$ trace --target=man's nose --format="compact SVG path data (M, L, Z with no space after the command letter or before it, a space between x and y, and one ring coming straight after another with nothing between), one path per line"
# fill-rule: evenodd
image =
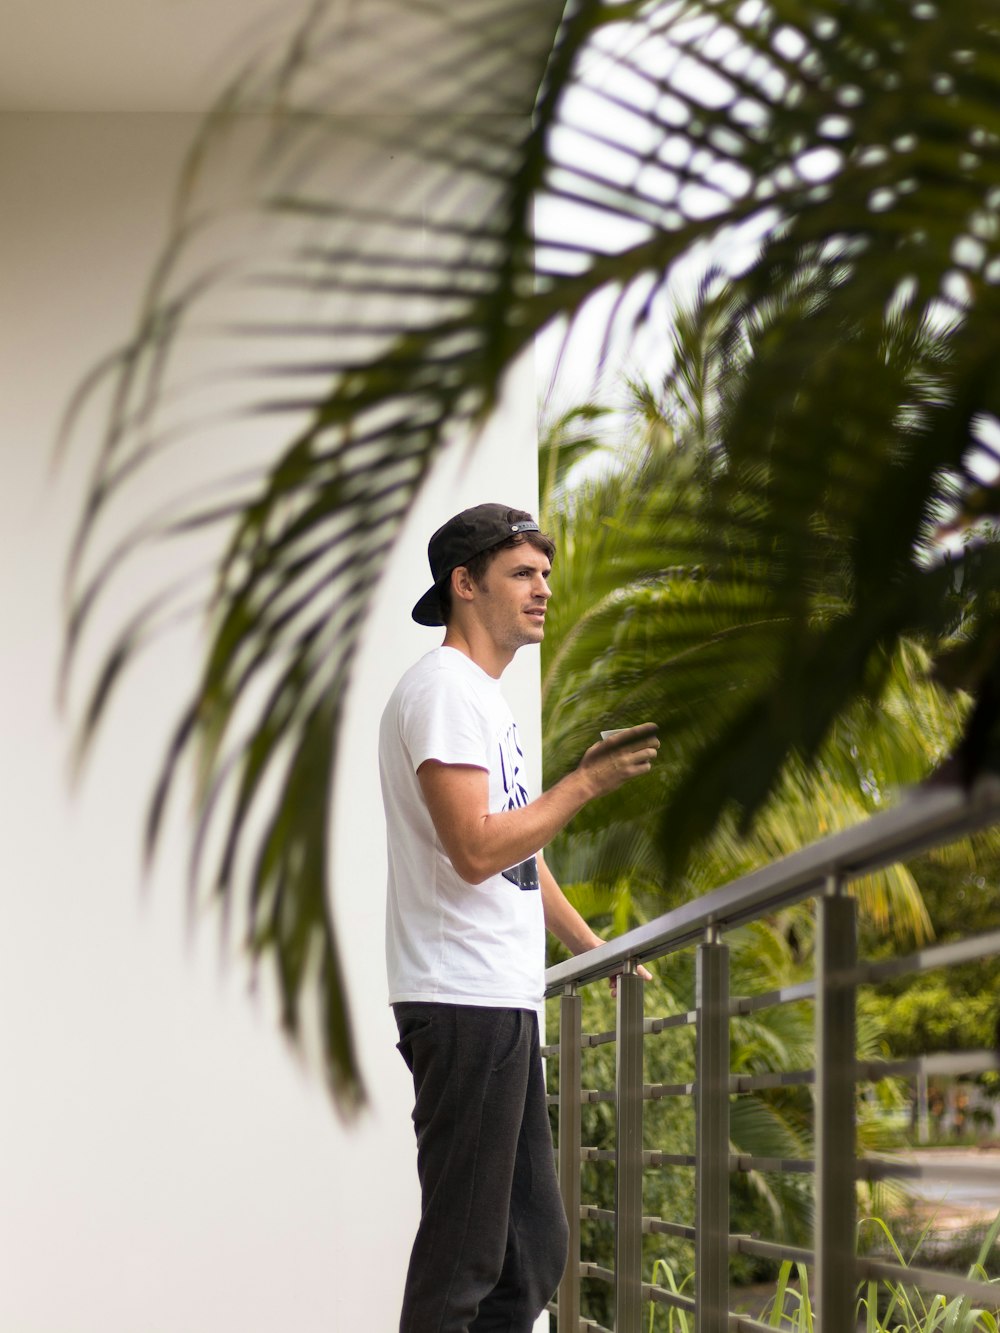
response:
M551 590L544 576L539 575L536 581L535 588L536 593L548 600L552 594Z

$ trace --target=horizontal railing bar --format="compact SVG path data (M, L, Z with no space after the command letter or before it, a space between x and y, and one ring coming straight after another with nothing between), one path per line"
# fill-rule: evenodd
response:
M856 984L874 984L903 975L909 975L978 960L1000 954L1000 929L929 947L905 956L878 962L863 964L851 972Z
M903 1060L859 1062L854 1069L857 1081L874 1082L889 1078L912 1079L921 1074L951 1076L1000 1070L1000 1052L977 1050L956 1052L941 1052ZM815 1084L814 1070L777 1071L755 1075L732 1075L728 1081L732 1094L743 1094L753 1091ZM679 1084L644 1084L642 1096L647 1100L657 1100L675 1096L692 1096L696 1090L696 1082ZM581 1090L581 1099L586 1102L614 1102L614 1091ZM558 1105L558 1094L547 1097L549 1105Z
M853 1165L857 1179L872 1180L889 1178L938 1180L954 1184L995 1180L1000 1192L1000 1166L987 1163L949 1163L945 1161L915 1162L885 1158L856 1159ZM751 1171L782 1172L804 1174L814 1171L813 1159L784 1159L732 1153L729 1159L729 1171L743 1173ZM694 1156L662 1153L647 1149L643 1154L643 1164L650 1166L694 1166ZM586 1149L582 1150L585 1160L615 1160L614 1150Z
M742 1314L730 1313L729 1318L729 1328L732 1333L774 1333L774 1327Z
M643 1217L643 1230L645 1234L662 1235L669 1235L687 1241L693 1242L696 1237L696 1232L694 1227L666 1221L658 1218Z
M613 1030L596 1034L581 1034L581 1046L585 1048L594 1048L604 1044L608 1044L617 1040L617 1035L616 1031Z
M692 1010L680 1014L644 1020L644 1034L657 1034L663 1031L697 1024L698 1014L696 1010Z
M789 1159L758 1156L747 1154L730 1154L729 1167L731 1172L749 1172L754 1171L795 1174L805 1174L814 1171L814 1163L812 1159Z
M670 1029L694 1025L697 1021L697 1011L692 1011L681 1014L643 1020L644 1035L654 1035ZM586 1048L593 1048L616 1041L618 1035L614 1029L594 1034L581 1034L581 1045ZM541 1053L543 1058L559 1056L559 1043L541 1046Z
M696 1157L692 1154L673 1154L652 1150L644 1150L642 1154L643 1165L655 1167L671 1166L692 1167L696 1165Z
M858 1178L867 1180L888 1178L941 1180L946 1183L987 1182L994 1181L1000 1193L1000 1166L986 1163L951 1163L933 1160L917 1162L896 1159L871 1157L856 1161L856 1174Z
M812 1159L791 1159L763 1157L746 1154L729 1154L729 1172L744 1173L752 1171L763 1171L775 1173L804 1174L812 1172L815 1168ZM697 1158L692 1154L674 1154L653 1150L642 1150L643 1167L695 1167ZM584 1146L581 1150L582 1161L616 1161L615 1149L600 1150ZM891 1164L883 1164L888 1168L877 1173L883 1175L901 1174L905 1175L914 1174L904 1166L895 1167ZM883 1163L857 1163L859 1168L871 1165L881 1167ZM866 1174L859 1170L860 1175Z
M697 1307L694 1298L684 1296L657 1285L649 1283L642 1283L642 1292L643 1300L649 1300L668 1305L693 1313Z
M1000 1282L990 1283L936 1270L898 1265L887 1261L860 1259L857 1264L858 1275L864 1280L872 1278L893 1281L920 1288L934 1294L952 1297L966 1297L985 1302L990 1309L1000 1308Z
M644 1234L664 1234L690 1241L695 1239L695 1228L681 1224L669 1222L659 1218L644 1216L642 1220L642 1230ZM580 1220L592 1220L613 1224L615 1220L614 1210L600 1208L594 1205L583 1204L580 1208Z
M700 941L708 927L725 930L821 891L830 878L848 880L908 857L926 848L955 839L995 822L1000 812L1000 781L988 774L978 780L970 792L948 787L911 789L897 808L878 814L695 899L596 948L551 967L546 974L548 996L558 993L568 984L580 984L611 976L630 960L647 961Z
M591 1262L584 1262L580 1263L580 1274L581 1278L591 1278L610 1283L614 1283L615 1279L615 1275L613 1271Z
M971 1050L954 1052L941 1052L895 1061L874 1061L858 1062L855 1067L855 1079L862 1082L875 1082L890 1078L912 1079L920 1075L958 1076L1000 1070L1000 1052L985 1050ZM730 1075L729 1090L734 1094L744 1094L752 1091L798 1086L812 1086L815 1081L815 1071L811 1070L772 1071L756 1075ZM657 1100L677 1096L693 1096L698 1086L693 1081L681 1084L644 1084L642 1094L644 1100ZM583 1089L579 1095L585 1103L614 1103L614 1090ZM559 1094L547 1094L546 1101L549 1106L558 1106Z
M695 1081L681 1084L643 1084L643 1097L647 1100L659 1100L667 1097L680 1096L692 1096L696 1089Z
M729 1081L730 1090L735 1093L741 1093L759 1089L766 1089L790 1086L811 1085L815 1082L815 1074L813 1070L778 1071L757 1075L732 1075Z
M1000 1069L1000 1052L985 1050L965 1050L953 1052L937 1052L913 1058L891 1061L873 1061L861 1063L857 1066L857 1078L874 1082L889 1077L913 1078L920 1074L950 1076L981 1073Z
M692 1011L681 1014L643 1020L643 1035L654 1035L666 1030L697 1024L697 1011ZM587 1048L593 1048L616 1041L617 1035L616 1030L609 1030L599 1033L581 1035L581 1045Z
M814 1262L814 1255L812 1251L799 1247L759 1240L752 1236L734 1235L729 1238L729 1249L735 1253L743 1253L766 1258L812 1266Z
M854 1162L855 1172L858 1180L881 1180L898 1177L902 1180L943 1180L957 1185L964 1181L995 1180L1000 1189L1000 1167L962 1162L918 1162L894 1161L890 1158L866 1157ZM732 1172L750 1172L756 1170L802 1175L813 1171L812 1157L756 1157L749 1153L730 1153L729 1168ZM690 1153L663 1153L648 1148L643 1150L643 1166L694 1166L696 1158ZM582 1161L615 1161L615 1148L580 1148Z
M807 1000L814 1000L816 993L815 981L807 981L750 997L734 997L730 1003L730 1013L735 1016L745 1015L760 1009Z
M643 1100L658 1100L674 1096L692 1096L696 1089L696 1084L692 1082L685 1084L643 1084L642 1094ZM583 1103L615 1103L616 1095L614 1090L581 1089L579 1096ZM559 1105L559 1093L546 1095L547 1105Z

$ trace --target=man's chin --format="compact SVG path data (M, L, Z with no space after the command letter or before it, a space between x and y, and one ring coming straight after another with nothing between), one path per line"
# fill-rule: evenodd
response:
M529 646L533 644L538 644L544 639L544 625L539 625L523 631L520 636L518 646Z

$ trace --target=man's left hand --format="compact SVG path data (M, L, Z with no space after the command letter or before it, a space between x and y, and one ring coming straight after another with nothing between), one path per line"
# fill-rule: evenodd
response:
M636 973L642 980L647 982L653 980L652 974L642 965L638 965L636 969ZM621 973L616 973L609 978L609 983L613 998L617 996L617 981Z

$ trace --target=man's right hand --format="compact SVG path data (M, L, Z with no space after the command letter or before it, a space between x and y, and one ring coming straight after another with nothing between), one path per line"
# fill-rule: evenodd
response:
M589 800L613 791L631 778L649 771L659 745L655 724L645 724L619 732L589 749L576 769L527 806L498 812L490 811L489 776L485 769L426 760L416 772L438 839L460 878L476 885L539 852Z
M606 739L596 743L587 750L579 764L579 771L586 776L593 789L593 797L610 793L632 778L650 771L660 744L655 723L646 723L618 731Z

